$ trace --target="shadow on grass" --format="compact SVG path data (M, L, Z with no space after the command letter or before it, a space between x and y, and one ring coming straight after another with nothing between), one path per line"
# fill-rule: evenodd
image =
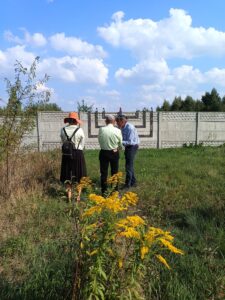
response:
M201 228L203 223L209 223L207 222L213 223L217 227L224 227L225 223L225 209L223 208L218 209L214 207L199 207L197 208L193 208L189 210L178 213L166 213L166 216L165 216L168 220L170 222L175 226L181 229L186 228L192 228L194 224L195 226L196 227Z

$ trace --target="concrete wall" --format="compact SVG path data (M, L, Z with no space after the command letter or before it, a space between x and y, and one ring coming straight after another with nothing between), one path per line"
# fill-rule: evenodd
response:
M128 117L129 122L134 124L137 128L141 140L140 148L161 148L180 147L184 144L199 144L216 146L225 143L225 113L221 112L162 112L141 111L137 112L124 112ZM57 148L61 146L60 137L60 130L64 125L63 119L68 116L68 112L40 112L36 119L36 126L31 134L27 135L24 140L24 144L29 145L40 151L45 151L51 149ZM81 113L80 117L83 122L82 127L85 133L86 139L86 149L99 149L97 137L99 128L104 125L105 112L101 112L96 111L95 113ZM108 113L109 114L117 115L114 113Z

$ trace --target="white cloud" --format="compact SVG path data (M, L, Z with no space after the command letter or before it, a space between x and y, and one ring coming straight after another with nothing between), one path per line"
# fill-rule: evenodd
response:
M139 63L130 69L126 69L122 68L116 71L115 76L119 81L128 80L132 80L138 83L143 82L141 83L147 82L152 83L162 81L166 80L165 79L169 74L169 69L165 60L161 59L163 60L156 61L144 60Z
M65 56L60 58L56 58L52 57L47 59L43 59L40 64L40 70L54 78L58 78L68 82L81 83L92 83L101 85L105 85L107 81L108 75L108 69L104 65L102 61L98 59L72 57L68 56Z
M192 25L192 18L183 9L170 9L170 14L169 18L163 19L157 22L150 19L134 19L124 20L124 12L119 12L115 13L112 18L113 19L110 25L98 28L99 35L107 42L116 47L122 47L129 50L139 59L162 58L166 59L175 57L180 58L190 59L194 57L206 55L211 56L225 55L225 33L212 28L194 27Z
M84 57L98 57L103 58L106 56L106 52L103 50L102 46L96 45L97 46L88 43L78 38L74 37L66 37L64 33L58 33L56 34L51 36L50 39L51 46L56 50L62 51L69 54L76 55Z
M44 36L40 33L35 33L31 36L28 35L29 40L30 38L31 44L34 44L36 46L41 47L45 45L47 41L46 40Z
M47 41L43 34L41 33L34 33L32 36L26 29L22 28L21 27L21 32L22 30L24 34L23 38L16 36L10 31L9 30L4 32L4 36L6 40L12 42L22 45L30 45L36 47L42 47L46 45Z
M11 76L14 70L14 65L17 61L21 62L24 67L30 67L30 66L33 62L35 58L34 54L25 50L25 46L19 46L19 45L14 47L6 49L5 51L0 51L0 75L6 77Z
M204 73L203 73L198 69L193 68L193 66L187 65L183 65L179 67L172 70L171 72L170 81L177 85L175 86L180 86L188 88L191 87L195 87L206 82L208 80L207 79Z
M199 97L206 86L218 86L225 87L225 69L217 68L213 68L204 72L190 64L191 60L198 57L216 57L225 55L225 33L212 28L193 27L191 16L181 9L170 9L170 17L157 21L149 19L131 19L125 20L125 14L121 11L113 13L111 24L98 28L98 33L103 39L114 47L124 49L130 51L130 55L136 59L136 64L128 68L120 67L115 73L115 77L119 82L128 87L132 84L132 91L133 103L138 101L141 105L148 104L154 106L154 103L159 104L165 99L172 99L177 95ZM169 61L171 58L188 60L189 64L183 64L175 68L169 68Z
M215 86L215 83L218 85L225 87L225 69L214 68L206 72L206 74L208 81L214 83Z
M88 83L100 85L104 85L107 83L108 75L108 68L106 67L101 59L93 58L84 58L65 56L60 58L53 57L45 58L40 60L37 70L38 74L42 75L46 73L53 79L61 79L66 82L83 83ZM33 53L26 50L25 46L17 46L7 49L4 51L0 51L0 76L5 77L10 77L13 73L14 69L14 65L17 59L25 67L30 67L36 57Z
M7 30L8 31L4 31L4 36L5 40L10 41L8 42L13 42L19 44L23 44L23 40L20 38L14 35L13 34L11 31Z

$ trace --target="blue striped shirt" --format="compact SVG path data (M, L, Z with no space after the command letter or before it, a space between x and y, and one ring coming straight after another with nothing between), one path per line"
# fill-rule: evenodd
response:
M140 143L138 134L136 129L135 126L127 122L123 128L122 127L122 131L123 141L122 142L124 146L133 145L138 145Z

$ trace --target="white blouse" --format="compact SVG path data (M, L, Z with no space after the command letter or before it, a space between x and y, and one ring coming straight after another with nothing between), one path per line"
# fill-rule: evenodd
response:
M85 139L84 132L82 128L79 128L75 134L72 138L72 141L75 145L76 150L77 148L77 146L79 150L83 150L84 149ZM77 125L68 125L64 127L69 138L71 137L73 133L78 127ZM63 142L67 140L67 138L63 129L62 127L60 137L61 137L61 141ZM79 148L78 146L79 143Z

